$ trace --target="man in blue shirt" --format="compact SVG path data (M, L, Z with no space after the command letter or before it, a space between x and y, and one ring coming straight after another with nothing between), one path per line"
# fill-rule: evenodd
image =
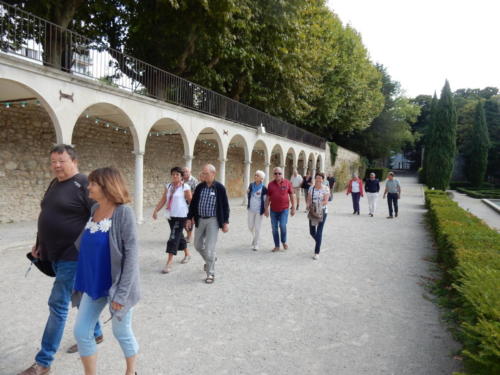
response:
M393 210L394 208L395 217L398 217L398 201L401 196L401 189L400 184L398 180L394 178L394 173L390 172L388 176L388 180L386 182L385 190L383 198L385 198L387 194L389 213L388 219L393 219Z

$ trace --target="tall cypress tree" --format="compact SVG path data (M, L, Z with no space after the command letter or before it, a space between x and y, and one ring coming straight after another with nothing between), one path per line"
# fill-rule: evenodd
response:
M453 97L449 83L447 79L442 90L437 106L431 132L431 138L429 141L429 146L427 163L426 182L427 186L442 190L444 190L448 187L452 175L456 150L456 132L457 116Z
M467 174L472 185L478 187L482 184L484 180L488 162L488 151L490 146L490 142L483 104L481 100L479 100L476 106L471 143L470 144L470 148L467 153Z
M433 130L435 122L437 106L438 101L437 96L435 91L434 93L431 104L429 115L429 121L425 129L424 142L425 149L424 150L424 158L422 167L423 171L421 177L423 181L422 182L426 183L426 174L429 166L428 162L429 158L429 150L432 148Z

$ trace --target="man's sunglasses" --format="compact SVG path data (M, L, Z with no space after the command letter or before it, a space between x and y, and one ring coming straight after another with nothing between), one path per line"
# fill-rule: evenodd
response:
M274 172L274 175L280 175L283 173L279 172Z

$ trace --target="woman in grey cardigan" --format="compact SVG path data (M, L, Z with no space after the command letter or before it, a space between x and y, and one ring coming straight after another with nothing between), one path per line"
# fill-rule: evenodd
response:
M89 327L94 327L102 311L108 303L112 319L113 334L120 344L126 360L126 375L134 375L138 345L132 330L132 307L139 301L139 271L137 237L133 211L126 203L130 202L129 194L119 171L113 168L103 168L93 171L89 176L89 197L98 202L93 206L90 219L76 243L79 252L79 256L73 298L73 303L79 306L74 331L85 375L96 375L96 343Z

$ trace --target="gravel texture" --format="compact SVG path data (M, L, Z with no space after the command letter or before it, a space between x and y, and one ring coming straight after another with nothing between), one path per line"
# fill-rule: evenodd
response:
M460 347L451 337L422 284L432 273L433 264L427 261L434 253L429 235L424 225L424 208L422 190L413 177L401 177L403 195L400 204L400 218L386 220L387 205L380 195L375 218L368 217L366 197L361 200L361 216L353 216L350 198L341 192L335 194L325 228L322 252L318 261L313 260L313 242L309 235L306 215L303 210L289 220L289 250L274 253L269 218L263 222L261 250L255 252L250 249L250 235L246 227L246 209L237 201L232 201L230 233L219 235L215 284L205 285L202 260L193 248L192 261L185 265L179 263L183 256L177 256L172 273L165 275L160 273L166 258L164 252L168 232L166 222L149 220L140 227L141 271L143 298L134 311L134 327L141 349L138 368L138 375L181 374L263 374L427 375L448 374L461 369L461 364L452 357ZM24 256L35 230L34 223L0 225L1 278L0 283L0 374L15 374L30 365L39 346L48 312L47 302L52 280L34 269L25 279L28 264ZM105 342L98 346L98 374L124 374L124 360L109 323L104 326ZM53 365L54 375L83 374L78 354L66 354L65 350L74 342L72 331L76 310L71 310L61 348Z

